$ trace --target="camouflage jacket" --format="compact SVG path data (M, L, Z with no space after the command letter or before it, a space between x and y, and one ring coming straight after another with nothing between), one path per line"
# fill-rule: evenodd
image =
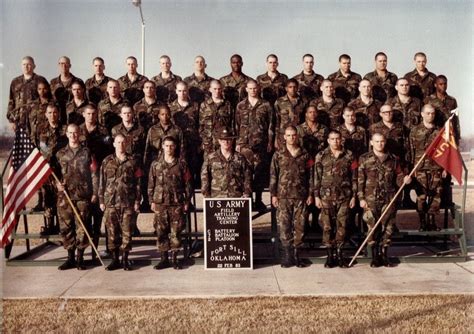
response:
M247 97L246 86L247 83L251 78L246 75L242 73L240 77L236 78L231 73L225 76L224 76L219 79L222 84L225 99L229 101L234 109L236 108L237 104Z
M13 79L10 86L8 107L7 110L7 118L10 122L15 123L16 121L15 115L17 114L17 110L24 106L31 101L38 98L37 91L37 86L38 82L42 80L46 81L47 80L43 77L34 73L33 72L32 78L25 80L23 74Z
M324 78L322 75L318 74L313 71L313 73L309 75L305 75L303 71L292 78L297 80L299 85L299 93L302 98L308 101L310 101L321 96L320 86Z
M79 140L84 146L88 147L92 154L95 158L99 166L100 166L105 157L113 153L112 138L106 128L100 124L96 124L96 127L90 132L88 131L85 123L80 125L80 131L81 131Z
M335 96L343 100L347 103L351 100L356 98L359 94L358 86L362 78L360 74L351 71L347 77L342 74L341 70L337 70L339 71L333 73L326 78L331 81L335 90Z
M82 81L81 79L75 76L71 72L71 78L66 82L61 81L61 76L52 79L50 83L51 91L55 99L59 105L61 112L65 111L66 104L73 99L72 90L72 83L76 81Z
M419 125L411 129L409 137L409 149L407 159L413 167L416 164L424 153L426 149L433 141L439 132L439 128L435 126L429 129L421 122ZM442 169L441 167L429 158L427 156L419 166L417 170L430 170L437 171Z
M351 151L354 157L354 158L358 159L360 156L368 151L368 144L367 131L363 127L359 126L355 126L352 132L343 124L336 129L341 133L342 139L342 144L345 149Z
M313 177L313 169L314 161L303 148L300 147L295 157L293 157L286 147L286 144L280 150L274 153L271 163L270 174L270 184L269 188L271 196L276 196L280 199L297 199L306 200L309 195L312 195Z
M370 127L370 133L371 137L374 133L380 133L384 135L386 140L386 151L394 155L398 158L403 161L405 159L407 146L407 140L406 135L407 131L402 124L398 122L394 122L390 128L382 121L374 124Z
M123 123L121 123L113 128L111 134L114 139L117 134L121 134L125 137L126 145L126 153L133 156L136 161L142 162L143 160L145 148L146 138L146 134L142 126L135 122L131 128L127 129Z
M101 101L98 106L98 120L100 124L106 127L109 132L111 132L112 128L122 122L122 120L120 116L120 112L123 105L128 102L121 97L114 105L111 101L109 97Z
M191 183L192 177L185 160L181 159L177 159L172 163L165 162L164 155L161 155L158 159L153 162L150 168L148 182L148 196L150 203L166 205L181 205L190 202L193 192L193 188Z
M107 98L107 91L106 93L108 81L113 79L105 75L100 81L96 81L95 75L90 78L86 80L85 84L87 97L92 103L98 105L101 100Z
M223 155L219 149L208 155L205 155L204 161L201 172L202 193L204 197L210 197L214 198L219 197L251 197L252 193L251 184L252 178L252 174L250 166L246 158L237 152L233 152L228 161Z
M342 122L342 114L345 104L343 100L338 98L334 98L332 102L328 103L325 102L322 97L310 101L310 105L315 106L318 114L317 118L319 123L324 125L331 129L337 128Z
M272 120L271 128L277 136L278 139L282 144L284 132L286 127L290 125L297 126L303 122L304 122L306 103L302 98L298 96L295 102L290 101L289 95L285 95L285 96L278 98L274 106L274 117Z
M410 95L418 98L422 100L435 92L434 84L436 79L436 74L429 72L426 67L424 76L420 76L417 70L415 68L413 71L406 73L404 77L408 80L411 86L410 89Z
M90 103L89 102L86 98L80 105L76 105L73 98L66 106L66 124L70 124L73 123L77 125L82 125L80 124L84 123L84 119L83 115L82 115L86 105Z
M314 196L319 197L323 200L332 201L344 201L356 196L357 190L357 175L356 171L357 167L357 162L351 152L344 149L337 158L336 158L329 147L316 154L314 173Z
M270 123L273 110L269 103L264 100L259 100L253 107L247 98L238 104L235 117L236 127L238 137L237 141L237 145L259 151L265 151L268 143L272 141L273 135L270 127Z
M201 104L203 102L210 96L209 90L211 81L215 79L205 74L203 78L198 78L194 73L189 76L184 78L184 82L188 83L189 94L191 101Z
M318 123L314 132L305 121L297 127L298 135L300 143L300 147L303 147L309 154L311 158L315 157L317 153L324 149L327 145L327 141L329 130L325 125Z
M47 120L45 123L43 123L37 128L35 142L36 145L44 157L49 161L50 161L53 168L56 168L56 154L59 150L67 145L66 130L66 126L62 126L59 124L53 128Z
M286 94L285 86L288 79L287 75L277 72L276 77L272 79L267 73L257 76L256 81L260 85L261 93L262 98L268 101L272 106L278 98Z
M184 143L183 134L180 128L172 123L168 127L167 129L164 129L160 122L150 128L147 137L146 141L144 162L145 166L149 166L160 154L162 151L162 141L165 137L170 136L175 138L177 142L176 152L182 157L184 156Z
M177 97L176 92L176 84L181 81L183 81L181 77L170 72L170 76L166 79L162 77L162 73L160 73L149 80L155 82L156 86L157 100L161 102L168 103L175 100Z
M214 102L212 98L209 98L201 104L199 112L199 131L202 142L202 147L205 152L212 152L217 145L217 140L213 140L213 134L223 127L233 128L234 114L230 103L225 100L218 104Z
M38 99L37 99L28 104L28 108L29 128L31 138L33 142L36 142L36 137L37 129L43 124L48 122L46 115L46 110L47 106L51 101L42 102Z
M370 104L365 104L359 97L351 102L347 105L355 110L356 120L356 124L360 126L367 130L373 124L378 122L382 119L379 114L382 103L372 98Z
M98 195L98 172L97 165L88 148L81 146L76 149L72 149L68 144L67 146L58 151L56 155L61 172L60 174L60 178L65 185L67 191L72 200L79 200L90 201L93 195ZM58 195L62 197L62 193Z
M432 105L435 109L436 112L435 123L437 126L442 127L451 115L451 111L457 108L457 102L455 98L448 95L445 96L444 99L437 97L436 92L425 99L423 103ZM458 144L461 134L459 120L459 116L454 116L452 120L453 128L454 132L454 136Z
M124 207L133 208L134 204L139 204L141 200L140 178L143 173L139 166L139 162L135 161L130 155L126 155L125 161L120 160L114 153L105 158L100 169L99 189L98 194L100 204L104 204L107 207L112 207L118 205Z
M201 141L199 133L199 106L197 103L189 102L187 106L184 107L179 104L177 99L170 104L170 108L173 121L179 127L183 133L184 143L186 150L191 149L195 149L201 145Z
M159 115L159 109L162 103L157 100L152 104L148 104L144 98L139 101L135 103L133 107L135 116L135 118L138 122L145 130L145 132L154 125L159 122L158 113Z
M397 75L391 72L387 71L385 77L380 77L375 69L374 71L366 74L363 79L369 80L372 85L372 92L375 99L383 103L389 98L394 97L397 93L395 89L395 86L398 79Z
M384 159L377 157L373 151L371 151L360 156L358 170L358 199L368 201L369 210L374 207L376 203L388 203L393 197L397 191L397 188L402 185L404 175L397 158L393 155L387 153Z
M142 75L137 73L136 79L132 82L128 76L128 72L117 80L119 83L122 94L127 100L129 100L132 105L139 101L144 96L143 89L144 83L149 79Z
M387 104L391 105L393 110L393 121L397 122L401 122L404 126L410 129L411 128L419 124L421 120L421 103L418 98L410 97L407 103L402 103L398 95L388 100Z

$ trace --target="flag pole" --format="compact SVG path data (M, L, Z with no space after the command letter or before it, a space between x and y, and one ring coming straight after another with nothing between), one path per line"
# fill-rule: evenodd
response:
M74 213L85 233L93 250L96 254L102 265L102 266L106 266L105 265L102 260L97 249L94 244L79 214L69 195L66 190L65 188L63 191ZM61 183L61 182L54 172L53 171L51 175L52 175L56 181L56 182Z

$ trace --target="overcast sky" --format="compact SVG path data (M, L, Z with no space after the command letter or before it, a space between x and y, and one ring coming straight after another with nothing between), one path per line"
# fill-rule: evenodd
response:
M338 69L338 57L342 52L352 55L352 70L363 75L373 70L373 57L376 52L383 51L388 54L389 70L401 76L414 69L413 56L416 51L424 51L428 56L428 69L437 74L445 74L449 80L448 93L457 98L461 117L463 136L474 136L473 97L473 6L471 1L293 1L175 1L141 0L146 24L146 63L145 74L150 77L159 73L158 57L166 53L173 59L172 71L184 77L192 73L193 58L201 53L208 63L207 73L212 76L220 77L230 72L228 59L235 52L244 57L244 72L253 77L265 72L265 56L275 52L280 58L280 72L293 76L301 71L301 55L312 52L316 58L315 70L325 77ZM37 65L36 72L50 79L58 75L57 60L60 55L68 55L72 61L72 73L84 79L92 76L91 61L94 56L104 57L106 64L106 74L116 78L126 72L125 59L129 54L141 59L141 27L138 9L128 0L0 0L1 53L0 57L1 89L0 113L2 128L6 127L5 117L10 80L21 73L20 60L25 55L34 56Z

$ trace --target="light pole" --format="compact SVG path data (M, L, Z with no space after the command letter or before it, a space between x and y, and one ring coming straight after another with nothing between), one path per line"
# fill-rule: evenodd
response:
M141 0L132 0L132 4L137 7L138 7L140 11L141 23L141 30L142 34L141 39L141 55L142 53L141 62L141 71L142 75L145 75L145 23L142 10L141 4Z

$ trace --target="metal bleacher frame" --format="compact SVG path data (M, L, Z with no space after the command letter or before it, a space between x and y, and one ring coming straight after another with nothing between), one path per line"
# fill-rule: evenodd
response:
M391 258L393 262L462 262L468 260L468 255L464 224L467 188L468 171L463 161L464 176L461 205L444 206L444 228L440 231L401 230L393 236L393 247L419 245L426 247L431 247L432 256L417 256L413 254ZM17 228L21 222L19 221L12 236L12 242L5 249L5 257L7 265L18 266L44 266L61 264L64 259L46 260L37 260L34 256L52 246L57 247L57 243L60 239L60 235L51 235L43 236L38 233L29 233L28 220L29 215L41 215L43 212L33 212L29 210L24 210L19 214L23 223L24 233L17 233ZM195 209L187 215L185 232L182 234L185 259L197 264L203 264L202 251L203 233L198 231L198 219L197 214L202 212L202 208L197 205L195 195L200 192L196 190L192 201ZM276 210L272 208L262 212L253 212L252 220L264 215L271 214L270 232L253 232L254 247L258 244L270 244L271 256L254 258L254 262L260 264L270 264L279 263L280 251L278 228L276 220ZM309 256L304 256L313 263L321 263L325 262L324 249L314 246L321 243L321 233L308 233L305 238L305 248ZM353 234L347 245L346 256L351 256L365 237L364 224L360 224L358 233ZM150 244L155 242L154 233L150 232L144 232L139 236L133 238L133 244ZM10 258L11 252L16 239L25 239L26 251ZM2 172L1 196L2 212L4 195L3 178L9 162L9 157ZM367 251L356 259L358 263L370 262L369 251ZM157 258L137 259L140 264L145 265L157 262ZM31 248L30 239L43 239L44 243ZM450 208L453 216L453 227L448 229L449 215ZM459 248L453 248L456 242L449 239L453 236L457 238ZM104 259L105 263L109 263L110 259ZM104 238L101 238L101 244L104 244ZM433 251L433 247L440 251Z

